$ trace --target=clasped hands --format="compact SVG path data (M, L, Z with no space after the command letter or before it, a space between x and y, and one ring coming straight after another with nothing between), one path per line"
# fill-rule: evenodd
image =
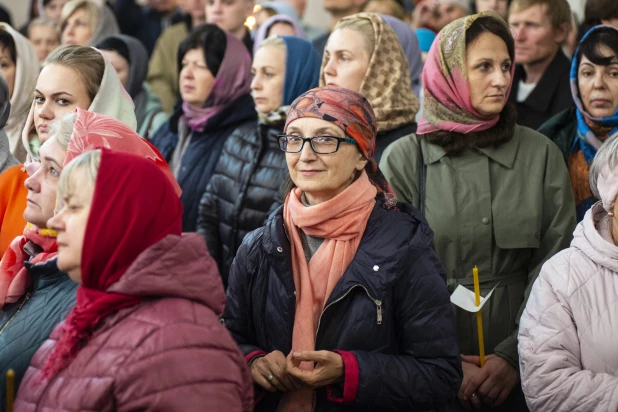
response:
M462 355L462 363L464 378L458 396L464 407L478 409L483 404L493 407L499 406L503 403L514 387L519 382L520 378L518 370L514 368L506 361L498 356L492 354L487 356L484 366L480 368L480 361L478 356Z
M274 351L253 361L250 368L254 382L270 392L280 391L285 392L308 387L314 389L343 381L345 372L342 358L339 354L329 351L293 351L286 357L281 351ZM300 369L300 363L304 361L315 363L315 368L311 371Z

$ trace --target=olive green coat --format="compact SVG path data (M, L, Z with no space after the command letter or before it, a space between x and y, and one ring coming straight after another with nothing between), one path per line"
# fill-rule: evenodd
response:
M449 289L452 293L459 283L473 291L472 268L478 266L482 296L486 294L495 286L499 285L490 300L483 309L483 319L486 354L495 353L518 369L517 334L518 323L531 287L545 261L561 250L569 246L576 223L574 200L568 173L562 154L555 144L537 132L521 126L516 126L513 138L500 146L466 150L458 155L447 156L443 148L420 140L426 169L425 215L435 234L434 247L447 271ZM382 157L380 166L400 200L419 207L419 169L420 165L419 142L415 134L399 139L387 148ZM478 344L475 316L455 307L461 354L478 354Z

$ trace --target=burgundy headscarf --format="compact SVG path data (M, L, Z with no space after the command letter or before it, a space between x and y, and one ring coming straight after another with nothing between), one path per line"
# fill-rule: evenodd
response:
M284 131L296 119L309 117L325 120L337 126L349 137L355 140L362 154L369 160L365 169L370 180L378 190L390 199L389 203L396 202L394 192L380 170L377 164L373 158L377 133L377 124L376 117L368 100L361 94L344 88L329 86L325 86L312 89L299 96L292 104L288 112Z
M127 153L116 152L103 148L84 240L81 265L82 285L78 288L76 305L68 315L62 327L62 334L44 368L44 377L51 377L70 364L79 351L89 340L100 321L118 310L139 304L142 300L135 296L107 292L111 285L119 280L139 255L168 235L180 235L182 230L182 204L169 178L153 161Z
M245 45L237 38L229 32L224 31L226 36L226 51L220 67L214 80L212 88L203 108L197 109L186 102L182 104L183 113L191 130L202 132L208 120L237 99L251 91L250 86L252 80L251 69L252 59Z

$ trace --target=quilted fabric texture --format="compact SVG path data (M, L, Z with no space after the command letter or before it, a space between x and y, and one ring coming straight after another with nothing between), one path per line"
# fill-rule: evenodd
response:
M205 237L209 252L218 264L220 273L226 285L230 267L238 249L247 233L263 226L270 213L281 202L279 192L281 186L287 173L287 166L284 153L279 148L276 134L281 134L282 130L261 124L250 123L240 127L227 139L214 173L201 200L199 211L197 231Z
M597 203L586 215L575 231L571 247L559 253L546 263L533 287L524 313L520 321L519 338L519 348L522 385L528 405L532 411L618 411L618 352L615 347L618 340L618 247L613 244L607 215L601 203Z
M252 410L253 397L252 382L243 357L229 334L219 321L225 298L216 266L207 253L203 240L196 234L181 236L168 236L142 254L120 280L109 288L109 292L128 293L144 297L143 304L122 310L103 320L91 339L77 355L70 365L49 381L40 380L41 369L59 337L59 326L35 355L20 387L15 407L15 411L50 410L93 411L130 410L247 412Z
M0 312L0 368L0 410L4 410L6 391L5 375L7 371L12 368L15 372L16 384L17 388L25 374L32 357L53 330L55 326L61 322L75 302L75 291L78 285L65 274L57 269L56 260L54 259L35 265L25 264L33 284L26 291L30 294L22 297L18 302L6 305Z

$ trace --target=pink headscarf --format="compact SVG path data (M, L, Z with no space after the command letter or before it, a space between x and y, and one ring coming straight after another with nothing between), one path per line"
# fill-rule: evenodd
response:
M162 170L170 182L176 194L180 197L181 189L170 170L165 160L156 148L121 121L110 117L77 108L77 116L65 157L64 166L76 157L86 152L100 148L111 149L118 152L130 153L153 161L158 168ZM29 276L24 264L30 257L26 250L26 244L31 241L44 250L29 260L33 264L47 261L57 255L57 248L55 235L51 235L49 229L42 230L29 224L25 229L23 236L15 238L0 261L0 309L7 303L15 303L24 295L30 282Z
M245 45L237 38L229 32L225 31L227 41L225 54L220 67L215 78L212 89L203 108L197 109L186 102L183 102L182 109L190 130L203 131L208 120L237 99L243 95L250 93L250 86L252 78L251 73L251 57Z
M495 13L488 11L458 19L448 25L439 33L430 50L423 70L424 98L424 107L423 116L418 124L417 134L426 134L441 130L465 134L486 130L494 126L500 118L500 114L487 117L480 114L472 107L471 94L466 66L466 32L473 23L480 17L490 17L508 27L502 18ZM508 87L505 100L508 100L512 83ZM511 65L511 78L513 77L515 65Z

